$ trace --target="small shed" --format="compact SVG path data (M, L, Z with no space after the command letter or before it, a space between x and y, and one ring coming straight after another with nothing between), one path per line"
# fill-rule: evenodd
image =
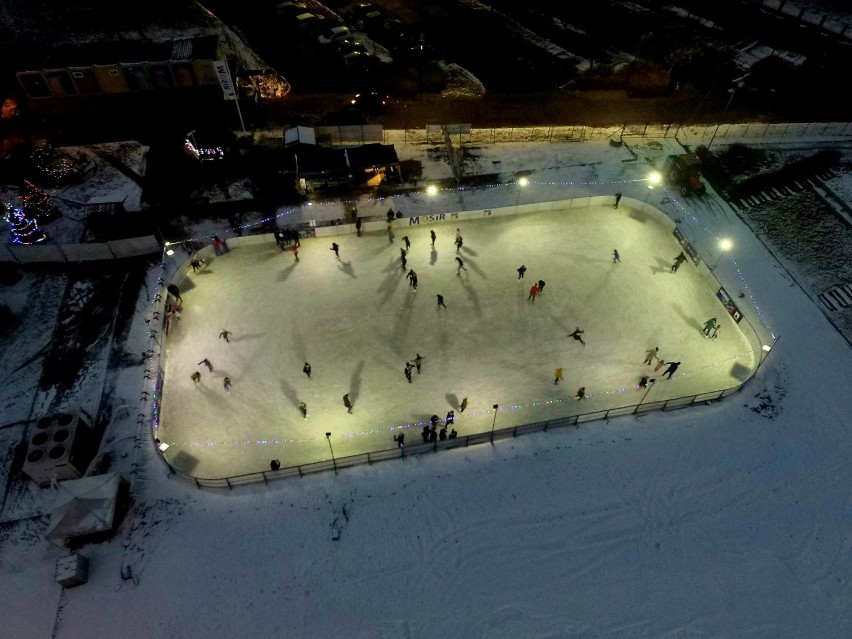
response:
M118 472L94 476L57 483L58 498L52 513L46 536L49 541L60 548L82 545L86 541L95 541L112 533L129 506L129 484Z

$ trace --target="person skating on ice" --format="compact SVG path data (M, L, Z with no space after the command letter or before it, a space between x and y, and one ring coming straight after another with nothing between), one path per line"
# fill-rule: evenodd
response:
M686 257L682 251L679 255L674 258L674 262L671 268L671 272L677 272L682 263L686 261Z
M584 386L579 388L574 398L574 399L579 400L585 399L586 395L586 390Z
M408 236L403 236L402 241L403 241L405 245L405 249L407 252L410 248L410 244L411 244Z
M434 231L435 230L430 230L431 244L434 247L436 239L436 235Z
M298 407L303 416L304 419L307 419L307 408L306 404L304 401L300 402Z
M417 352L416 356L413 360L416 367L417 373L420 374L421 372L421 367L422 363L425 358L418 353Z
M214 372L214 369L211 362L210 363L209 359L205 358L200 362L196 365L202 365L202 364L206 365L210 373Z
M339 245L336 243L332 243L331 249L335 254L338 259L339 259Z
M613 263L620 263L620 257L619 253L617 249L613 249Z
M312 369L311 365L307 362L306 361L303 367L303 373L305 373L309 380L310 378L311 380L311 375Z
M523 265L517 269L518 275L519 273L518 278L519 280L524 278L524 275L527 269L526 269L525 265Z
M192 382L193 381L197 387L198 384L201 380L201 373L197 371L191 375Z
M468 398L464 397L461 403L460 408L460 412L463 413L467 407L468 405Z
M353 411L353 405L350 399L349 393L348 393L343 396L343 401L344 405L347 409L347 413L351 414Z
M229 338L232 334L232 332L227 330L228 329L222 329L222 330L219 335L220 340L221 339L225 339L225 341L229 343Z
M456 260L458 265L457 271L457 275L460 275L460 271L463 270L467 271L466 267L464 266L464 262L461 257L456 256Z
M563 380L563 368L559 367L561 368L556 368L554 374L554 384L558 384L560 380Z
M444 302L444 298L443 295L439 294L437 296L437 308L439 311L441 307L447 309L447 308Z
M408 383L412 383L412 371L414 367L414 365L408 362L407 361L405 366L404 373L404 374L408 382Z
M710 333L717 325L717 318L713 317L705 322L703 328L703 333L707 338Z
M534 303L535 299L539 292L538 286L534 283L530 289L529 294L528 301L530 300Z
M223 381L223 386L225 391L229 394L230 394L232 386L232 385L231 381L229 377L225 377Z
M669 362L667 367L662 374L663 376L668 375L668 379L671 380L673 375L676 371L680 365L680 362Z
M572 333L568 334L568 337L572 337L575 340L581 342L585 347L585 343L582 336L585 332L578 326Z
M538 293L541 294L545 285L545 281L540 279L538 282Z
M655 348L650 349L646 352L646 356L643 364L651 365L654 359L657 358L659 349L658 347L653 347Z

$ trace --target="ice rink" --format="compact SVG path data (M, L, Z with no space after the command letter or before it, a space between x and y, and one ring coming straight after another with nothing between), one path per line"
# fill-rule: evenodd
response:
M459 436L491 429L495 424L493 404L497 403L496 428L637 404L643 397L636 385L644 374L657 378L644 400L650 402L732 387L750 375L760 358L690 260L674 274L670 266L682 247L657 215L638 211L625 200L617 210L607 205L529 213L408 226L407 217L397 221L393 242L384 231L302 240L298 261L273 243L235 248L182 281L183 316L166 341L160 438L170 446L164 456L179 469L199 477L222 477L268 469L271 458L289 466L330 458L330 445L337 457L394 447L393 435L404 432L407 444L420 443L422 426L434 413L443 418L454 409ZM663 360L682 362L671 382L642 362L648 349L657 346ZM717 316L722 327L718 339L706 339L701 332L704 321ZM419 352L423 357L422 373L407 381L403 369ZM406 234L411 242L405 271L401 266L400 252ZM528 300L530 286L543 279L546 287L534 301ZM567 336L578 326L584 330L585 346ZM409 268L419 275L415 292L405 276ZM554 369L564 368L564 380L554 385ZM349 415L342 399L348 393L354 409ZM229 344L218 336L223 328L232 332ZM454 243L457 228L464 241L459 252ZM312 365L311 380L301 371L306 361ZM580 387L586 387L585 400L573 399ZM437 307L436 295L443 294L447 309ZM226 375L233 383L229 394L222 385ZM460 414L460 401L469 398L468 410ZM197 386L190 377L197 370L203 376ZM339 260L331 249L332 241L340 244ZM206 358L214 365L212 374L200 361ZM300 401L307 405L308 419L299 412ZM523 280L515 270L522 265L528 267ZM613 263L613 249L618 249L622 262ZM456 257L462 257L466 270L459 270ZM430 228L438 235L432 247Z

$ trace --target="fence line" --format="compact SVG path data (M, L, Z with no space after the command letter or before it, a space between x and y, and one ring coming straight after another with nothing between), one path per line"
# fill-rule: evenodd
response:
M639 416L657 410L675 410L719 400L741 390L746 381L736 387L645 404L631 405L538 422L471 434L441 441L417 444L381 450L300 465L219 478L202 478L189 475L174 468L161 456L171 474L199 488L229 488L280 479L303 476L321 472L338 471L345 468L421 455L437 451L479 445L524 435L572 426L579 428L579 424L629 415Z
M805 137L821 139L827 141L852 141L852 127L849 122L807 123L723 123L711 124L655 123L628 124L607 127L569 126L514 127L506 128L482 128L462 127L458 125L431 126L420 129L403 129L402 134L406 144L443 144L445 131L455 144L478 145L509 143L541 143L600 142L627 137L646 138L674 138L684 144L706 144L712 139L746 141L782 142L789 143ZM386 130L384 137L386 144L389 136Z

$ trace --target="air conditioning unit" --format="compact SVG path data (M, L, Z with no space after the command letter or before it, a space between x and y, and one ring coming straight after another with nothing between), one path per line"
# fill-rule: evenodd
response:
M81 413L63 412L39 418L31 429L27 452L22 471L38 485L45 485L51 482L79 478L83 476L97 452L99 444L94 430L85 415Z

